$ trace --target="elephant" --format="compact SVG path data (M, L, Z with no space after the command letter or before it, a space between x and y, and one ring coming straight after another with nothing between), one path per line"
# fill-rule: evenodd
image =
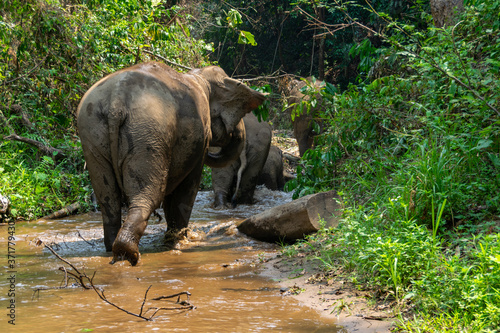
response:
M296 114L292 117L294 137L295 137L299 148L299 153L301 157L304 155L305 151L311 148L314 142L314 137L322 132L323 125L321 121L318 124L320 128L320 133L317 133L314 129L313 122L321 108L322 104L321 95L316 94L317 102L316 107L312 107L310 111L303 110L300 115ZM303 100L309 100L311 96L305 95L300 91L308 84L303 80L292 80L290 93L287 99L288 107L287 112L291 114L300 105ZM314 87L318 89L324 85L324 82L316 80L309 76L305 81L312 82Z
M113 254L113 262L126 259L134 266L140 260L139 242L146 228L149 215L162 204L168 228L174 231L187 227L201 179L204 164L213 167L223 167L238 158L244 146L246 136L242 117L262 104L266 96L227 76L222 68L215 66L193 69L183 75L161 62L145 62L110 74L93 85L83 96L76 112L77 126L92 186L102 212L105 249ZM122 223L121 212L122 203L127 204L127 214ZM220 147L218 152L209 152L208 147Z
M257 118L253 113L249 113L243 119L245 127L246 137L245 147L241 153L240 158L224 168L212 168L212 184L215 195L214 204L214 208L234 207L238 204L252 204L254 192L257 185L258 178L267 158L271 143L272 135L272 130L270 125L263 122L259 122Z
M264 185L269 189L274 191L278 190L282 191L284 187L285 183L284 169L283 162L283 155L281 150L273 144L270 148L267 158L258 180L257 185Z
M277 146L271 145L267 159L258 179L257 185L263 185L269 189L275 191L284 191L284 185L289 181L297 177L284 169L284 159L283 152Z

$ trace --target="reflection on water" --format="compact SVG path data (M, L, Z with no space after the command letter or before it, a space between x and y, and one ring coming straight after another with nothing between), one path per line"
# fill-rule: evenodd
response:
M102 237L101 217L99 213L91 213L58 220L16 223L16 259L15 276L16 326L8 325L7 307L10 301L7 260L3 260L0 280L2 312L0 324L0 332L164 332L339 332L332 320L322 318L314 311L300 305L291 298L280 296L278 284L259 276L255 262L259 257L276 251L276 246L252 240L240 234L234 226L234 222L291 200L290 194L259 188L256 193L257 205L242 205L233 210L218 211L210 208L213 198L212 192L200 192L197 198L189 227L193 230L177 249L169 250L163 244L163 235L166 229L165 221L152 216L140 246L142 256L138 266L132 268L126 261L109 266L110 254L105 252ZM101 301L94 291L75 288L56 290L44 290L34 296L33 289L39 287L56 287L61 285L64 275L58 268L63 264L56 257L34 244L36 237L52 245L60 255L79 267L84 267L90 277L96 270L94 283L103 288L108 299L131 312L139 313L147 288L151 286L144 308L170 306L163 301L152 301L155 297L187 291L191 293L190 301L198 308L191 311L163 311L150 322L128 315ZM6 256L7 240L7 226L0 226L0 245Z

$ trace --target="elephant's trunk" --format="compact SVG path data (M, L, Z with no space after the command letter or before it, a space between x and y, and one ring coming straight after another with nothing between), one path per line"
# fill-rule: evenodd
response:
M235 129L231 134L231 138L228 143L221 147L221 148L218 152L214 152L208 151L205 159L205 164L213 168L219 168L224 167L238 158L242 151L245 143L246 138L246 134L243 119L238 124ZM214 146L218 145L217 144L217 140L215 140Z

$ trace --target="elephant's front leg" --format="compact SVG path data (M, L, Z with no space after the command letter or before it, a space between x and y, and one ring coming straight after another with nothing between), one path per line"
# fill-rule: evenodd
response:
M165 197L163 207L169 231L177 231L187 227L188 225L194 203L198 190L202 175L203 165L201 162L170 194Z
M214 203L214 208L220 208L222 209L229 208L228 199L230 199L233 193L233 188L235 181L238 169L240 165L239 160L238 160L225 167L221 168L213 168L211 173L212 177L212 184L215 196Z

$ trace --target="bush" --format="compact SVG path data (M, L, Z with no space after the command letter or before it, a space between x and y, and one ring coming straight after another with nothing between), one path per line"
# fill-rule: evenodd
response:
M329 130L316 140L316 147L305 154L295 182L287 184L297 196L335 188L343 197L346 208L343 221L337 229L325 230L307 240L316 250L315 254L329 268L340 264L352 271L354 281L368 284L397 302L400 309L414 307L410 317L402 313L398 328L403 331L497 331L500 324L499 248L500 182L500 63L496 60L500 54L499 1L469 1L461 21L454 27L419 29L391 21L393 29L384 39L391 46L379 52L378 66L391 66L389 73L398 72L355 85L329 97L333 104L323 115L330 125Z
M500 124L498 120L500 95L500 67L494 58L500 51L499 43L490 43L500 37L500 31L494 29L496 15L492 14L499 3L491 0L488 5L468 9L462 23L442 29L431 28L413 35L414 43L403 46L395 40L397 33L386 39L394 45L383 53L399 56L402 75L382 77L358 86L351 85L347 91L329 96L334 105L322 115L330 124L329 131L317 140L316 148L307 153L298 172L298 180L288 185L295 190L295 197L334 187L348 193L350 197L362 203L371 200L375 195L379 198L403 197L411 217L431 227L431 204L447 201L443 219L451 226L499 213L499 195L496 189L500 187ZM487 31L486 35L473 36L470 31ZM478 15L486 20L476 20ZM404 25L402 31L409 30Z

